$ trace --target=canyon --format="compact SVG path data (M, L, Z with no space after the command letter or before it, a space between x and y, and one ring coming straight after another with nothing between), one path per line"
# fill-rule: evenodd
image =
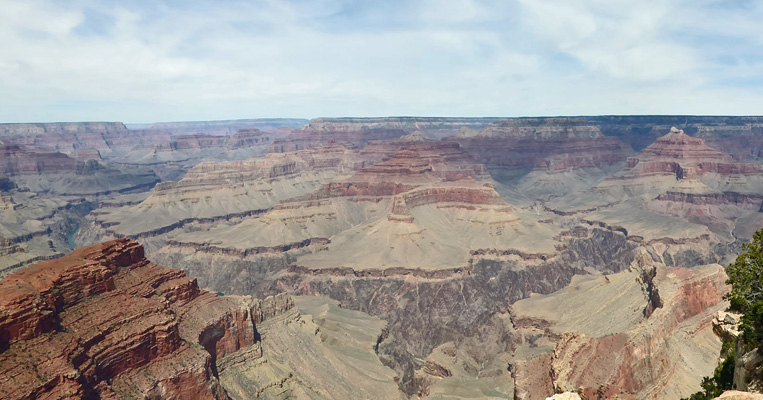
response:
M604 116L536 118L320 118L308 121L226 121L125 126L120 123L44 124L0 124L5 180L1 181L0 266L0 310L10 324L0 325L3 365L30 365L17 369L25 385L0 384L18 399L50 392L107 397L198 395L213 398L495 398L540 399L571 390L586 399L629 398L679 398L695 392L717 364L722 341L713 333L713 315L727 307L724 269L763 224L763 174L759 149L763 141L763 117ZM122 298L132 306L115 316L98 310ZM120 348L114 335L132 338L135 349ZM44 361L44 370L35 371L26 356ZM146 330L130 326L128 320L146 320ZM109 332L84 331L95 322ZM108 360L129 360L116 369Z
M207 399L248 398L253 394L271 398L285 398L310 394L311 398L353 398L357 395L395 397L397 391L392 371L382 365L372 348L384 325L382 321L341 311L329 302L306 299L295 300L285 294L260 300L247 296L224 296L200 290L195 279L187 276L182 271L153 264L144 257L143 248L136 242L124 239L78 249L64 257L38 264L6 277L0 283L0 343L3 374L0 380L0 393L7 399L44 398L184 398ZM366 371L366 376L355 375L350 379L337 374L343 369ZM301 352L302 359L294 359L294 352ZM362 325L359 329L345 320Z

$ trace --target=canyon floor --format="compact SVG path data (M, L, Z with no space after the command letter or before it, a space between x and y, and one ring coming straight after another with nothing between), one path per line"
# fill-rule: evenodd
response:
M0 216L0 352L7 374L0 387L9 399L40 396L163 397L194 395L211 398L489 398L544 399L556 393L575 392L584 398L678 399L697 391L703 376L713 375L722 343L713 331L712 317L727 307L724 269L763 224L763 117L618 116L539 118L322 118L311 120L251 120L126 126L120 123L0 124ZM131 307L118 315L102 315L102 309L123 301ZM129 321L145 321L145 329L136 329ZM134 347L119 345L119 338L129 338Z

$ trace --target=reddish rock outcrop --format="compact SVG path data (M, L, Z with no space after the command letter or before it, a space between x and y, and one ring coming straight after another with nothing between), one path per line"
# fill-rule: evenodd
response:
M257 349L256 323L293 306L290 298L282 296L262 302L246 297L221 297L199 289L195 279L188 277L181 271L156 265L145 259L142 248L137 242L122 239L79 249L63 258L41 263L13 274L0 281L0 395L8 399L55 398L103 398L134 397L224 399L227 394L216 378L215 360L245 347Z
M408 208L429 204L437 204L458 203L462 205L505 205L507 212L510 208L498 195L491 184L487 182L481 183L472 178L469 173L462 173L459 180L451 181L454 176L450 174L437 174L429 160L436 159L441 162L440 171L448 171L452 167L441 158L433 156L431 150L428 158L412 150L400 150L382 162L361 168L358 173L344 181L332 182L324 185L317 191L296 200L315 200L336 197L357 196L397 196L393 202L392 219L410 221ZM475 171L481 168L470 169L468 167L461 171Z
M372 141L359 153L365 163L375 163L390 158L396 153L402 151L412 151L429 164L433 173L447 180L458 180L467 176L478 177L485 177L487 173L484 164L478 163L455 142L427 140L418 131L391 141Z
M556 391L575 390L582 394L584 398L597 399L626 398L630 396L653 399L660 398L663 389L675 372L679 355L671 351L671 344L666 343L686 320L700 316L696 330L708 326L712 319L712 314L708 310L719 305L728 289L724 282L725 276L719 265L716 272L697 278L692 270L678 268L668 272L663 271L655 280L658 287L668 274L681 278L681 284L666 299L664 308L654 313L649 321L631 332L595 338L588 338L582 335L567 333L556 343L551 362L551 369Z
M642 150L637 156L628 159L626 176L674 175L679 179L699 176L709 173L716 173L724 175L735 174L749 175L761 173L761 167L757 164L750 164L738 163L728 155L706 145L703 139L688 136L681 130L674 128L666 135L657 139L655 143Z

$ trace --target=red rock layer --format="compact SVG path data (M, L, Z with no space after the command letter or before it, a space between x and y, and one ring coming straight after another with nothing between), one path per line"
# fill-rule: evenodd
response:
M693 277L694 271L678 267L671 272L683 280L676 294L668 298L661 313L652 315L656 319L648 329L628 335L620 334L593 339L574 334L565 334L555 347L552 359L553 378L558 390L578 389L588 399L607 399L631 396L654 399L659 398L662 389L673 374L677 361L675 354L671 355L666 339L673 335L679 324L720 303L728 289L725 285L725 274L719 266L719 272L698 279ZM706 324L713 317L708 314Z
M473 179L468 175L459 177L459 181L451 181L452 176L435 173L430 161L433 157L422 157L418 152L411 150L400 150L386 160L370 166L362 167L359 172L346 181L334 182L323 185L317 192L295 200L314 200L334 197L357 196L401 196L395 199L392 214L402 216L408 221L408 208L427 204L440 203L489 204L505 204L490 183L481 183Z
M717 173L725 175L734 174L743 174L747 175L761 173L760 165L738 163L728 155L706 145L703 139L688 136L681 130L673 128L669 134L657 139L654 143L643 150L636 156L628 159L626 175L642 176L659 175L676 175L678 179L702 175L708 173Z
M392 141L371 141L360 153L361 158L366 162L375 163L391 157L397 152L405 150L416 152L420 158L429 164L433 173L447 180L458 180L468 176L474 177L485 176L487 172L484 164L478 163L467 153L461 149L458 143L428 140L421 137L417 132Z
M199 290L195 279L188 277L181 271L156 265L145 259L142 248L137 242L122 239L78 249L65 257L28 267L0 281L0 396L7 399L154 397L169 398L226 399L225 391L218 383L213 367L215 359L256 343L255 322L268 315L290 306L289 300L281 298L263 303L250 298L222 297Z

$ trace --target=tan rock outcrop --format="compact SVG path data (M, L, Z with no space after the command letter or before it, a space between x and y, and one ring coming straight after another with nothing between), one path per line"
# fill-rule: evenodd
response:
M742 391L731 390L723 392L719 397L715 398L721 400L759 400L763 399L763 394L757 393L744 392Z

